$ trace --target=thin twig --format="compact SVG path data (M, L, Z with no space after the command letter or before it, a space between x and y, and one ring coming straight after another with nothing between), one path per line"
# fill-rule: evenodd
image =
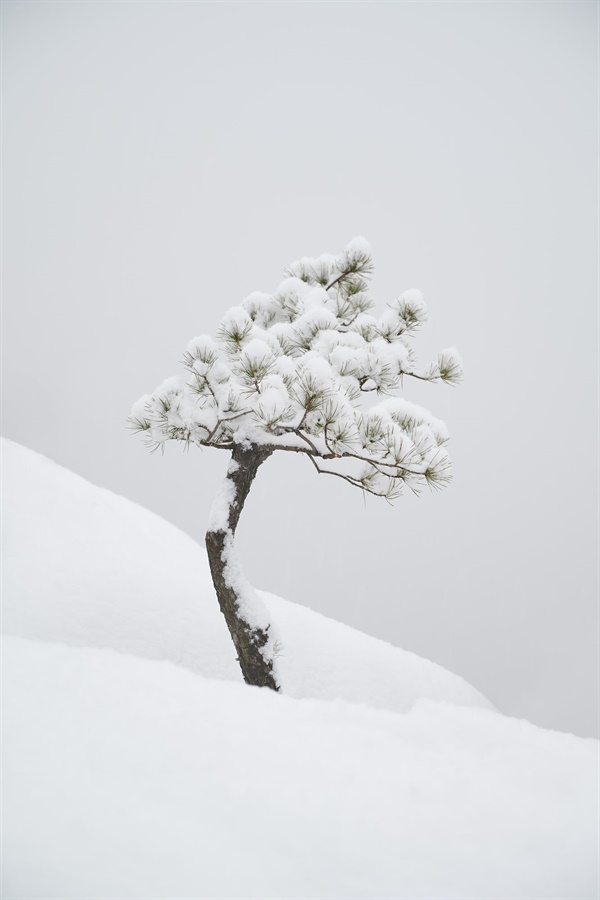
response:
M382 497L385 499L389 499L385 493L375 491L365 486L363 482L360 480L344 474L325 469L320 468L313 457L309 455L309 458L319 474L328 474L344 480L355 486L359 487L363 490L375 496Z
M325 289L327 291L337 284L340 281L349 273L343 273L340 275L329 284Z

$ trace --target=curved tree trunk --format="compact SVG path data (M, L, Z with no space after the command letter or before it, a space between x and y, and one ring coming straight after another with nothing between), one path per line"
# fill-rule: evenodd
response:
M233 541L240 515L258 468L273 453L256 446L247 448L235 445L226 478L212 506L206 540L206 544L212 577L220 606L236 649L244 680L251 685L268 687L274 690L279 690L274 671L274 638L264 605L246 581L234 550Z

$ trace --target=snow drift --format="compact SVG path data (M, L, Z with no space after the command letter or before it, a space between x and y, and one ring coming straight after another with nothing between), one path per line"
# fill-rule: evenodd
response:
M5 627L13 636L3 639L4 849L3 897L7 900L90 900L194 898L490 898L595 898L597 894L597 742L549 731L499 714L469 685L437 666L274 597L265 596L285 640L281 676L286 696L242 684L198 546L167 523L129 502L97 488L24 448L4 443Z
M4 632L23 637L85 646L108 647L138 656L171 661L211 678L241 680L234 648L217 603L203 547L166 521L128 500L95 486L38 454L5 439L2 443L4 467L3 492ZM461 678L432 663L295 604L262 592L282 640L281 657L278 662L283 691L290 696L337 698L395 710L407 710L419 696L474 706L490 704Z

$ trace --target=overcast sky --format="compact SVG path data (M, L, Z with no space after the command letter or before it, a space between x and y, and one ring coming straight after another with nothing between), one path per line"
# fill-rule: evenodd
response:
M598 733L597 481L598 6L596 2L161 2L3 2L3 201L4 433L90 479L147 506L202 541L212 495L228 464L224 451L182 453L177 443L154 457L124 427L132 402L180 369L181 353L192 336L214 332L221 314L253 290L273 291L286 265L300 256L339 251L357 233L370 239L375 259L374 295L380 306L411 286L424 290L431 320L414 345L424 361L454 343L464 356L466 375L462 387L408 383L404 394L447 421L455 481L442 494L403 498L391 508L335 479L318 479L308 460L281 453L261 469L239 526L239 545L251 582L434 660L466 678L507 713L584 736Z

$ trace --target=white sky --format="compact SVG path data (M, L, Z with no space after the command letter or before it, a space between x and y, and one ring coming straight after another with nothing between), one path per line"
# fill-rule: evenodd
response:
M464 356L467 377L461 388L407 383L405 395L447 421L456 480L444 493L400 500L391 508L334 479L319 481L309 462L283 453L262 468L240 524L239 544L251 582L430 658L461 674L506 712L584 735L597 733L598 638L596 436L597 432L598 6L595 2L156 2L3 2L3 199L4 433L90 478L151 508L202 540L212 495L228 459L222 451L182 454L175 443L163 458L151 455L123 426L133 400L179 370L180 355L191 336L214 331L222 312L253 290L274 290L285 265L300 256L339 251L355 233L370 239L375 257L374 294L380 305L410 286L424 290L431 318L416 345L424 359L454 343Z

